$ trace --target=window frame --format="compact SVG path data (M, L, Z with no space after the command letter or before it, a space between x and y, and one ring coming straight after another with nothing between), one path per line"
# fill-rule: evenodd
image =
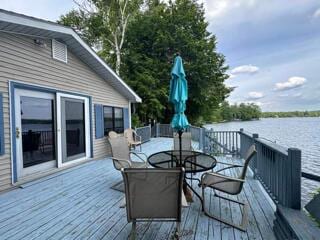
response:
M124 109L121 107L107 106L103 106L103 123L104 127L103 132L104 130L104 136L108 136L108 135L110 131L114 131L118 133L123 133L124 131ZM110 128L106 128L105 119L105 108L111 108L112 118L112 126L110 130ZM118 128L115 127L115 109L117 109L121 110L121 114L122 116L121 120L122 124L122 127ZM109 130L106 130L107 129Z

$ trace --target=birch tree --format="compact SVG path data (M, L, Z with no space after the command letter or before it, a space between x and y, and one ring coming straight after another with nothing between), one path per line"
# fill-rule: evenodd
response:
M117 74L120 75L120 71L122 60L122 51L126 36L127 27L130 20L143 4L143 0L73 0L78 5L79 9L78 11L72 11L66 15L61 17L61 22L66 25L70 25L75 28L80 34L84 35L88 41L100 54L105 60L113 65Z

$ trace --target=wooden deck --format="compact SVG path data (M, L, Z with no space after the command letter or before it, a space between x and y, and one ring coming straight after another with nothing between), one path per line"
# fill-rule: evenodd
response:
M121 179L121 174L114 170L110 159L90 162L52 175L24 185L23 187L0 195L0 239L29 239L104 239L108 240L117 239L126 239L131 229L131 224L127 223L125 209L119 208L123 193L109 188ZM225 239L229 240L236 239L266 239L271 240L275 238L272 228L274 217L274 210L260 188L256 181L249 176L243 191L237 198L249 201L249 225L245 233L220 223L205 216L201 211L200 204L197 198L188 208L184 208L182 218L183 235L182 239ZM138 223L138 239L168 239L173 229L173 223L156 223ZM241 210L239 206L213 197L209 192L206 197L210 200L210 211L236 221L240 219ZM148 154L155 152L172 148L172 139L157 138L143 145L142 150Z

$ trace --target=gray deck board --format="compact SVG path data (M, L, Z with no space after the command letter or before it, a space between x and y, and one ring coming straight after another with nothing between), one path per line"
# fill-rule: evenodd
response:
M22 239L90 239L119 240L126 239L131 229L131 224L127 222L125 208L119 208L124 194L109 188L121 179L121 174L114 169L110 159L92 161L37 180L23 185L24 189L16 189L10 192L0 194L0 240L11 239L17 240ZM249 224L246 232L240 231L207 217L201 210L200 201L195 197L190 206L182 209L182 239L218 240L227 239L275 239L272 229L272 225L274 218L274 211L255 180L249 176L243 192L237 196L231 197L249 202ZM150 223L137 223L137 239L167 240L171 237L175 227L175 223L169 222L154 222ZM241 218L242 210L239 205L214 197L210 189L205 194L210 212L225 218L238 222ZM172 139L158 138L144 144L141 149L148 155L160 151L172 149ZM236 171L227 171L226 174L235 175ZM194 180L193 185L196 189L197 184Z

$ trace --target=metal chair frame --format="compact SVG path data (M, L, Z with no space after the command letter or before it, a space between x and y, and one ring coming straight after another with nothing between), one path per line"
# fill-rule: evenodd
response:
M132 148L130 147L133 147L135 151L137 145L138 146L140 147L140 153L142 150L142 137L136 133L136 131L130 128L129 128L124 131L124 136L127 138L130 149ZM128 134L131 135L129 138Z
M210 172L204 173L201 177L201 182L200 186L202 186L202 197L203 201L202 210L206 215L221 222L238 229L242 231L246 231L246 227L248 223L248 205L244 202L238 201L234 199L223 196L216 193L216 190L223 192L227 194L235 195L239 194L242 190L245 179L247 169L250 161L254 156L256 154L256 150L253 144L249 149L246 157L244 165L233 164L222 162L216 162L225 165L229 165L215 172ZM223 199L236 203L243 207L241 223L240 224L236 224L231 221L229 221L213 214L208 211L205 206L205 188L210 187L214 192L214 196ZM237 191L231 192L225 191L219 187L218 189L214 186L221 183L225 183L226 182L233 182L240 183ZM241 168L243 169L240 178L236 178L220 174L223 171L228 169ZM208 185L204 184L203 179L208 175L216 176L221 179L212 184Z
M185 172L183 168L169 169L154 169L156 168L142 169L136 168L134 169L121 169L121 171L124 181L125 185L126 199L127 206L126 204L128 222L132 222L132 228L129 236L131 240L135 240L136 232L136 226L137 222L164 222L162 221L171 222L176 222L176 227L174 233L174 239L180 239L181 231L181 217L182 201L181 203L183 184L183 180ZM128 191L128 186L129 182L127 176L126 177L126 172L136 172L138 173L142 171L143 172L147 171L154 172L161 172L165 173L166 171L169 172L176 171L179 170L180 172L179 177L178 194L177 210L178 210L176 218L153 218L151 219L147 218L133 219L129 213L130 212L129 208L131 207L130 204L129 198L130 198Z

